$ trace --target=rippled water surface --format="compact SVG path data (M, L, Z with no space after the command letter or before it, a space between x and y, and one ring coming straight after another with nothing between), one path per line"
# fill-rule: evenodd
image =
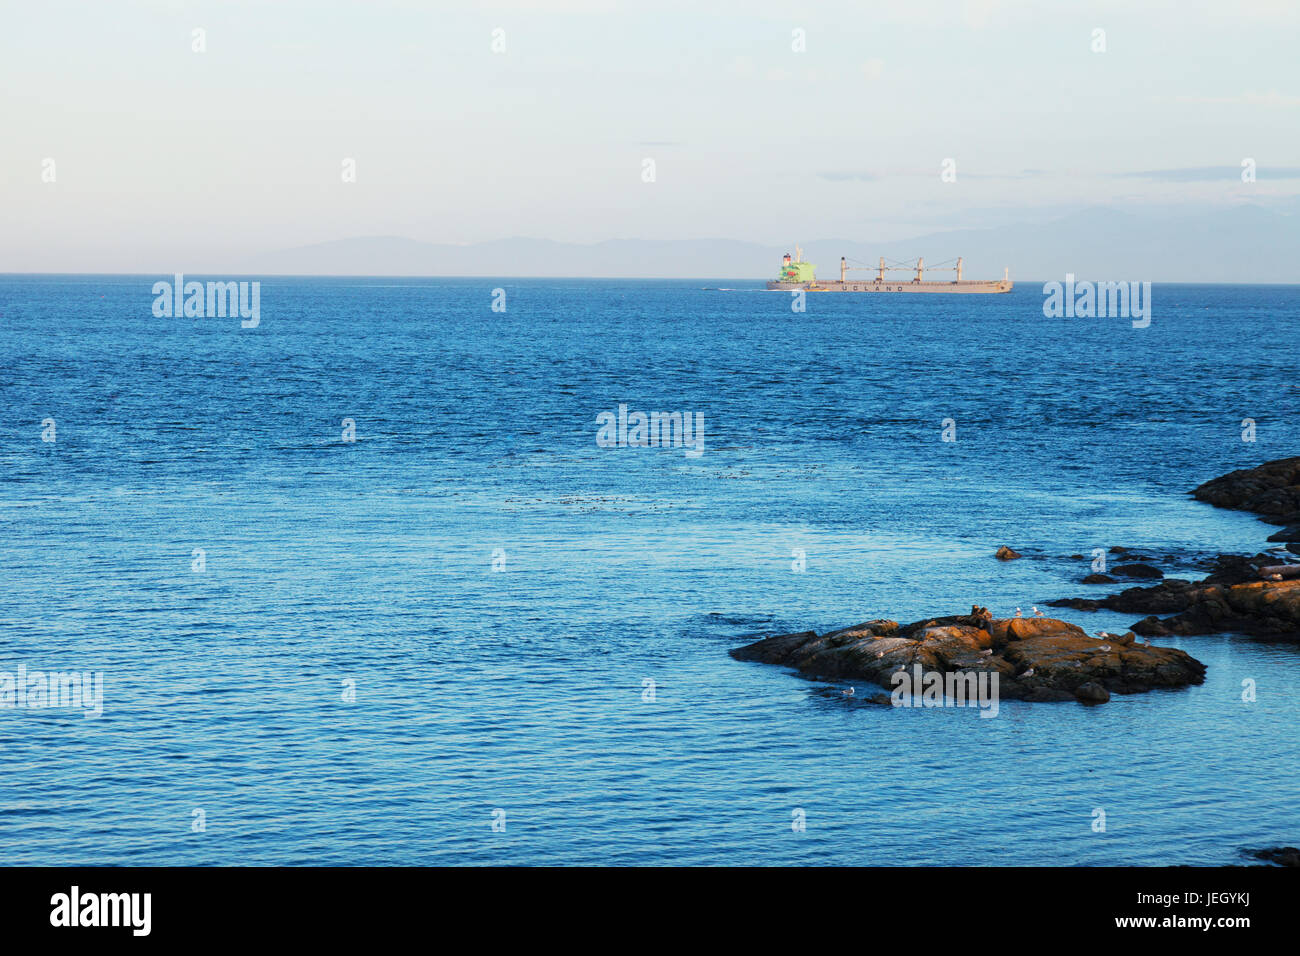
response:
M0 708L0 864L698 864L1202 864L1236 862L1240 846L1300 842L1300 647L1222 635L1172 641L1209 665L1203 687L1114 699L1101 708L1004 702L996 720L966 709L880 709L774 667L733 661L725 652L751 635L992 607L997 612L1098 589L1078 584L1093 548L1121 545L1180 555L1259 550L1271 529L1247 515L1210 509L1184 494L1202 479L1300 450L1300 287L1156 286L1152 327L1135 331L1126 319L1044 319L1040 286L1024 283L1008 296L810 296L805 314L753 283L357 279L264 279L257 330L230 319L154 319L150 277L0 277L0 669L103 671L104 713ZM597 447L597 414L618 407L703 414L705 453ZM1132 616L1061 612L1091 630L1132 624ZM990 557L1005 542L1027 555L1006 565ZM506 289L507 312L490 311L494 287ZM1256 420L1257 442L1242 442L1242 419ZM1258 701L1241 702L1244 679L1257 681ZM356 421L356 442L341 441L343 418ZM940 441L944 418L955 421L957 442ZM41 441L44 419L56 420L56 442ZM1106 811L1106 833L1091 831L1095 809ZM791 830L793 809L806 812L806 832Z

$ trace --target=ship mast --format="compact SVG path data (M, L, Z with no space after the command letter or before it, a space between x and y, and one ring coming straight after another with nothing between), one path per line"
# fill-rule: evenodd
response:
M916 282L924 282L924 274L927 270L923 258L918 258L914 266L887 266L883 256L878 259L879 264L876 270L878 283L888 282L887 273L892 272L914 272ZM963 268L963 259L958 256L955 267L941 266L928 268L929 272L956 272L957 281L961 281ZM861 272L870 271L868 267L848 267L846 263L846 257L841 257L841 282L847 281L847 272L856 271Z

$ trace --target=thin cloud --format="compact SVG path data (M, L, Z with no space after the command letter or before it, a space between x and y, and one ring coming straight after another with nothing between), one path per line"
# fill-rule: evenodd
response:
M1214 97L1192 96L1183 96L1173 97L1173 102L1190 105L1212 105L1289 107L1300 106L1300 96L1284 95L1275 89L1264 92L1249 91L1240 95Z
M818 174L820 178L834 182L847 182L851 181L868 182L874 182L879 181L883 178L879 174L866 172L822 172Z
M1200 167L1174 168L1125 172L1112 174L1120 178L1138 178L1177 183L1218 181L1223 180L1240 180L1242 166L1204 166ZM1259 165L1256 174L1259 179L1291 179L1300 178L1300 166L1273 166Z
M939 167L923 169L915 168L887 170L879 172L869 171L824 171L817 174L819 178L834 182L876 182L895 177L932 177L937 175ZM984 180L1021 180L1045 176L1047 171L1035 169L1025 169L1011 173L972 173L959 171L958 178Z

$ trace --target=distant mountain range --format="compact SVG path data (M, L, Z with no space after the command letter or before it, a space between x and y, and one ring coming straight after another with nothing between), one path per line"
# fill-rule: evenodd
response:
M803 243L804 258L817 264L820 278L837 278L841 256L873 268L879 257L913 261L920 255L931 265L963 255L964 278L999 278L1008 266L1013 280L1057 280L1070 271L1080 278L1182 282L1300 283L1300 216L1253 206L1239 207L1185 215L1120 212L1109 208L1089 210L1048 223L942 232L901 241L882 242L842 239L811 240ZM729 239L679 240L616 239L590 244L563 243L544 239L512 238L465 245L429 243L401 237L366 237L345 239L262 254L240 264L249 274L530 277L616 277L713 279L760 279L774 276L784 252L793 252L793 245L780 247Z

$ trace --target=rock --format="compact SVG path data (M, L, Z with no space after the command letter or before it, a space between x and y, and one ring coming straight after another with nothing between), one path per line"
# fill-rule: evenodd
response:
M1222 632L1232 632L1300 641L1300 577L1278 580L1255 580L1232 584L1213 583L1210 578L1196 584L1171 578L1151 588L1133 588L1101 600L1077 599L1051 603L1087 610L1102 608L1124 612L1147 613L1146 617L1131 626L1134 631L1142 636L1199 635Z
M1109 702L1110 694L1105 687L1098 683L1089 681L1076 688L1075 696L1080 702L1096 704Z
M1285 867L1300 867L1300 848L1288 846L1256 849L1248 849L1244 851L1249 856Z
M1081 582L1085 584L1110 584L1115 583L1115 579L1106 574L1098 573L1094 573L1086 576Z
M1252 512L1273 523L1287 525L1300 523L1300 519L1293 519L1300 511L1300 456L1267 462L1255 468L1238 470L1206 482L1192 491L1194 497L1218 507Z
M1022 558L1021 554L1004 545L998 548L994 556L1000 560L1007 561Z
M1260 579L1262 567L1272 562L1275 558L1262 553L1251 557L1227 554L1220 554L1214 559L1210 574L1203 583L1234 584Z
M1194 586L1191 582L1181 579L1169 578L1156 585L1148 587L1134 587L1102 599L1067 599L1045 602L1050 606L1065 606L1080 610L1091 610L1107 609L1122 613L1163 614L1180 612L1190 605L1190 593Z
M1150 578L1154 579L1163 578L1163 572L1151 565L1140 563L1132 563L1113 566L1111 569L1112 573L1126 577L1135 578Z
M992 622L994 641L1003 644L1051 634L1062 633L1086 637L1086 632L1081 628L1056 619L1044 617L1040 618L1008 618Z
M1266 540L1269 542L1293 542L1300 541L1300 525L1292 525L1284 529L1269 536Z
M1112 693L1136 693L1159 687L1175 688L1204 682L1205 666L1180 650L1139 645L1130 639L1092 639L1078 626L1053 618L992 619L986 609L975 607L972 614L930 618L903 626L889 620L877 620L820 635L810 632L773 636L730 651L734 659L790 666L809 678L870 681L892 689L891 677L899 669L965 675L989 673L997 680L999 697L1039 702L1077 700L1102 703Z

